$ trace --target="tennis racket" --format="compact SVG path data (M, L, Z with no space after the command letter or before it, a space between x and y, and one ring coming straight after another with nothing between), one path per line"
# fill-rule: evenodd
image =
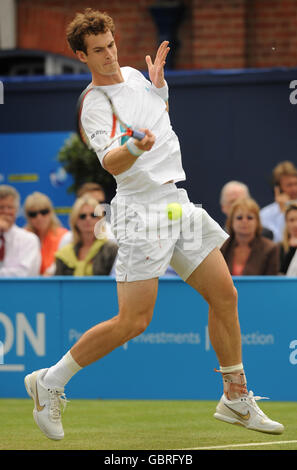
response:
M139 131L133 129L129 126L122 120L118 114L114 105L111 99L106 92L97 87L96 89L89 87L82 92L78 100L77 105L77 132L81 140L88 148L92 148L90 142L81 122L81 117L84 101L86 97L89 93L101 93L104 98L108 104L110 109L110 113L112 118L112 128L110 133L107 137L106 142L96 151L104 151L109 147L116 141L126 136L132 137L138 140L142 140L145 136L145 134ZM122 131L121 133L116 134L117 128L117 123L119 123Z

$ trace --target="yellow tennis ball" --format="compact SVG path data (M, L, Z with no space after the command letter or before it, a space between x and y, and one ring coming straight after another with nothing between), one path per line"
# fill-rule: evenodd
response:
M178 220L182 215L182 208L180 204L178 203L169 203L167 206L167 210L168 218L171 220Z

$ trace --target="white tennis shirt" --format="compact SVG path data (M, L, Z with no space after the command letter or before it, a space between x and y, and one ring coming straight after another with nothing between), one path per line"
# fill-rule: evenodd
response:
M172 180L176 182L186 179L182 164L180 147L178 139L172 128L164 100L153 91L151 84L139 71L130 67L122 67L121 71L124 79L121 83L107 86L97 87L87 94L84 101L81 119L82 124L91 144L97 155L102 166L104 156L112 149L122 144L118 141L112 144L108 149L103 152L97 151L105 142L112 129L112 121L108 103L102 94L96 92L96 88L101 88L110 96L121 119L128 125L135 129L147 128L155 135L156 141L151 150L144 152L128 170L114 177L117 183L117 194L123 196L129 195L152 189ZM117 133L121 133L119 123Z

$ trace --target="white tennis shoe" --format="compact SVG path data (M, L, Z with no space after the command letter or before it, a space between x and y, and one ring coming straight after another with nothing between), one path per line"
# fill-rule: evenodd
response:
M249 429L272 434L281 434L284 430L284 426L281 424L268 418L259 407L256 402L256 400L264 399L267 397L262 397L254 396L251 390L248 395L239 398L235 400L228 400L224 394L221 398L217 406L214 416L217 419L228 423L241 425Z
M55 440L60 440L64 438L64 433L61 418L61 406L64 410L67 402L63 388L49 388L44 385L42 381L43 378L48 369L40 369L26 376L24 382L28 394L33 400L35 405L33 411L33 416L36 423L42 432L49 438Z

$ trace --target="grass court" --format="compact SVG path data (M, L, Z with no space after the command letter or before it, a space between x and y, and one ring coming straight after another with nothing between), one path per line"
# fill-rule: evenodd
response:
M1 418L0 435L0 450L142 450L199 450L203 449L222 450L297 450L297 402L278 402L260 401L259 406L271 418L284 424L285 432L281 435L271 435L248 430L240 426L230 425L216 420L213 416L217 402L213 401L160 401L114 400L70 400L63 416L65 438L60 441L53 441L46 438L36 426L32 416L33 404L32 399L0 399L0 414Z

